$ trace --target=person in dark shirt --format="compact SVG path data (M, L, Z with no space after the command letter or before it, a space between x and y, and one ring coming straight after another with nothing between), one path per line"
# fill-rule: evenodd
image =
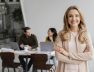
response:
M35 35L31 33L31 28L27 27L26 27L24 28L23 29L24 33L22 34L19 40L19 46L20 50L24 50L24 47L27 46L29 50L36 49L38 47L38 43L37 39ZM25 72L26 68L26 61L23 59L27 56L20 55L19 58L20 62L22 65L24 72ZM28 72L32 64L32 59L30 59L28 63L28 64L27 68L28 66L27 70Z

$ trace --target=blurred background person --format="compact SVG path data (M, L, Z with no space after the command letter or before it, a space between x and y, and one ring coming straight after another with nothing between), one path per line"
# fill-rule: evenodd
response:
M57 32L55 28L49 28L48 31L48 36L46 38L46 42L55 42L57 36Z
M38 46L38 42L36 37L33 33L32 35L31 28L27 27L24 27L23 29L23 33L20 38L19 40L19 44L20 50L24 50L26 46L28 49L29 50L36 49ZM20 62L22 65L24 72L25 72L26 68L26 61L23 59L27 57L23 55L20 55L19 58ZM32 59L30 59L28 63L28 66L27 70L28 72L32 64Z
M54 44L55 41L57 37L57 30L54 28L49 28L47 34L49 35L47 36L45 41L48 42L52 42ZM50 59L53 60L54 65L56 65L56 60L55 55L55 51L53 51L52 50Z

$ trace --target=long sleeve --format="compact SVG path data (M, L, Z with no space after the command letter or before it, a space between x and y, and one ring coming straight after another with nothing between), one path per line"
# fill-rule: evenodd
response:
M19 47L19 49L22 50L25 48L21 48L20 45L23 44L23 36L22 34L20 38L19 39L19 43L18 41Z
M19 42L19 46L20 44L27 45L28 45L32 47L33 48L37 48L38 46L38 42L36 36L33 34L30 35L32 36L27 37L24 35L21 36Z
M83 61L73 60L71 59L66 56L65 56L62 54L58 52L56 52L56 57L59 61L67 63L78 64L79 64ZM57 46L64 48L64 47L61 40L60 35L58 35L56 40L55 43L55 48L57 48Z
M23 34L19 39L19 40L18 44L21 45L19 44L23 44Z
M56 52L56 57L58 60L59 61L72 64L79 64L83 62L84 61L81 61L70 59L66 56L63 56L65 55L58 53L60 52Z
M81 53L70 53L69 56L74 59L78 60L82 60L85 61L90 60L94 58L94 51L93 46L90 35L88 33L87 36L88 34L86 45L86 49L87 47L88 51Z
M38 46L38 41L36 36L34 34L32 40L33 38L32 47L33 48L37 48Z

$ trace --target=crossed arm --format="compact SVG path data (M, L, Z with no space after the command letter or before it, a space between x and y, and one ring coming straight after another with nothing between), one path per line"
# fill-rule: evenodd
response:
M56 41L55 46L56 56L58 60L63 62L70 63L74 64L73 63L75 64L76 62L78 64L84 61L86 61L92 59L94 57L93 54L94 56L94 51L92 43L90 36L88 36L88 40L86 44L87 45L86 48L83 53L70 53L65 50L64 49L62 45L62 42L59 36L57 39L57 43Z

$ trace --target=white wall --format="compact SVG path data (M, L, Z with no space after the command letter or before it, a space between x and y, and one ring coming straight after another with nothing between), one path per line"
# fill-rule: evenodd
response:
M90 31L92 38L94 41L94 36L93 32L94 28L93 29L94 24L93 26L94 22L94 8L93 10L94 4L94 0L21 0L21 3L24 16L25 24L27 26L31 27L33 33L37 35L39 43L40 41L44 41L47 34L47 31L49 27L55 27L58 31L62 29L63 25L63 17L64 13L69 6L73 5L77 5L81 10L84 15L85 20L89 31Z

